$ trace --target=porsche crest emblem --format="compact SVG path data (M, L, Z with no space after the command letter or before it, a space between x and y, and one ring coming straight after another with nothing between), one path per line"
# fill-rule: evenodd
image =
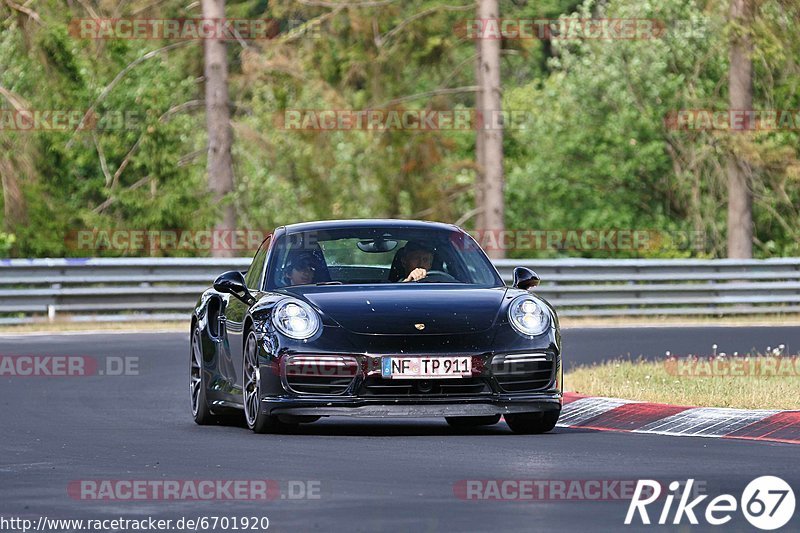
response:
M426 326L425 325L424 323L418 323L414 324L415 328L420 331L424 330Z

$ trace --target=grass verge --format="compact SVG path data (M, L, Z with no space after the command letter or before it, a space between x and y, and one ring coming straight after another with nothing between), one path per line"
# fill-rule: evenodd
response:
M565 375L565 390L586 395L619 398L677 405L750 409L800 410L800 357L784 357L772 365L754 364L754 358L729 358L693 359L679 368L677 360L653 361L613 361L595 365L576 368Z

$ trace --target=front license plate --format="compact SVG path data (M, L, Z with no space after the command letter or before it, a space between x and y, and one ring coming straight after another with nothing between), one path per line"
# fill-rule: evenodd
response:
M382 377L390 379L394 378L411 379L453 378L472 377L471 357L420 357L414 358L382 357Z

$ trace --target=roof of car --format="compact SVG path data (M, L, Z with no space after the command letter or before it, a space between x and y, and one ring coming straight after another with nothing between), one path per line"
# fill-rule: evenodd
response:
M352 219L348 220L329 220L298 223L284 226L287 232L294 232L316 230L325 230L345 228L355 228L364 227L369 228L378 227L434 229L453 231L460 230L456 225L437 222L413 220L391 219Z

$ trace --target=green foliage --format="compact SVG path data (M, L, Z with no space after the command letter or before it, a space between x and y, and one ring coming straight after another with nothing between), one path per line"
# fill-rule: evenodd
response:
M652 3L617 0L602 2L586 1L576 16L591 17L655 19L668 21L668 32L662 39L621 41L567 40L555 42L555 55L550 61L553 72L542 84L535 82L506 91L505 107L509 109L528 109L531 117L523 129L509 131L513 148L507 159L509 227L551 229L650 229L668 234L703 235L701 239L671 239L675 247L635 250L628 253L588 251L585 255L681 257L724 255L725 197L724 159L732 142L740 143L739 149L751 151L757 189L756 210L758 236L784 233L779 245L771 240L758 251L764 255L795 253L797 237L789 237L788 230L799 222L795 207L792 222L775 229L776 215L760 207L778 200L769 182L776 180L792 199L777 202L784 212L796 205L797 185L789 183L791 168L777 168L780 160L788 167L797 158L795 133L757 135L753 139L710 132L669 130L663 121L670 112L685 109L727 109L726 95L721 93L727 74L727 39L721 28L727 5L667 0ZM768 74L780 72L787 57L773 50ZM757 164L765 157L772 158L773 168ZM762 93L774 88L762 82L757 89Z
M15 235L2 232L0 232L0 257L7 257L11 250L16 240Z
M646 248L627 250L516 250L514 256L712 257L724 255L726 186L725 159L733 149L746 155L753 168L757 253L764 257L800 254L800 168L797 132L787 131L731 135L725 132L672 130L663 118L679 109L727 109L728 3L711 0L548 0L540 2L501 2L502 18L647 18L667 21L668 34L652 40L512 40L503 42L504 107L515 113L505 134L506 227L521 230L651 230L656 237ZM228 43L236 189L227 201L235 204L239 228L268 230L276 225L318 218L403 217L461 221L471 230L475 177L474 131L287 130L281 126L287 110L449 110L474 108L475 45L454 29L475 15L474 4L427 0L403 0L376 7L331 8L284 0L229 0L228 17L276 19L282 31L275 40ZM107 120L103 128L81 131L0 132L0 169L21 186L25 218L2 221L0 254L16 256L89 255L71 246L70 236L81 229L208 229L219 215L207 192L201 46L196 43L164 51L131 66L145 54L171 43L155 41L81 40L69 34L69 20L89 17L82 6L46 0L32 4L43 24L0 3L0 86L32 109L88 111ZM800 39L794 29L800 9L793 1L763 0L754 26L755 108L800 109ZM101 2L100 17L200 17L198 6L169 0L155 4L140 0L114 6ZM150 250L104 250L103 255L148 254ZM318 29L315 34L291 33L301 22ZM107 121L121 113L129 118L123 128ZM189 255L198 251L160 250L156 254ZM0 108L11 109L12 103L0 95Z
M18 26L15 19L6 20L0 52L0 84L24 98L28 109L62 111L83 114L93 109L96 127L20 132L0 131L15 146L23 135L33 142L35 174L23 176L27 215L26 224L15 225L7 221L17 235L14 254L26 256L93 255L99 251L75 249L69 237L81 229L143 229L202 228L214 221L206 198L203 159L181 162L181 158L204 144L202 115L179 107L197 98L199 91L194 67L200 49L196 44L154 56L131 69L106 93L108 86L127 65L165 43L121 40L101 41L80 40L68 33L68 20L87 16L76 11L66 17L54 6L51 11L38 12L46 24ZM107 254L118 255L128 251L110 250Z

